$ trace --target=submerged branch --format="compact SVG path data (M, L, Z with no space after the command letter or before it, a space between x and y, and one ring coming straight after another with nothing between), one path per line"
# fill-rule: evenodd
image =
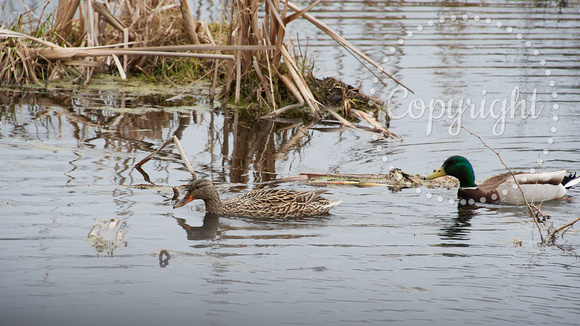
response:
M566 224L550 232L547 237L545 243L547 245L554 245L555 243L555 238L558 233L558 232L562 232L562 235L565 232L577 222L580 221L580 216L573 221Z

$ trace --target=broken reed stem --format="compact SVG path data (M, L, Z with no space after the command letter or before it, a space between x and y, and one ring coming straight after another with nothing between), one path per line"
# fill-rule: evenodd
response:
M473 136L477 137L483 145L489 149L498 156L499 160L510 173L521 194L523 199L538 230L542 243L545 243L545 241L539 224L536 218L536 214L534 213L533 209L530 204L525 197L523 190L520 185L517 181L515 174L503 160L500 154L496 150L491 147L478 135L474 133L462 125L461 128L465 130Z
M270 63L269 55L266 55L267 65L269 78L268 79L270 83L270 89L272 100L273 110L276 110L277 108L274 95L274 87L272 79L272 71Z
M126 28L126 26L113 15L111 14L104 4L94 1L91 2L94 10L99 13L104 20L116 29L121 32L123 32Z
M236 62L236 74L235 103L239 104L241 93L241 51L237 51Z
M363 120L370 124L377 132L379 132L386 138L390 137L401 140L401 137L382 126L377 120L366 113L362 111L355 109L350 109L350 112L354 114L359 120Z
M276 110L276 107L274 98L268 83L267 82L263 74L262 73L258 63L255 57L252 63L255 71L259 79L261 87L263 88L269 103L272 107L273 110Z
M180 8L182 15L184 23L184 27L187 35L190 41L195 44L199 44L200 42L199 38L196 32L196 26L197 24L191 13L191 11L188 4L188 0L180 0Z
M294 61L287 49L285 45L282 45L280 49L286 63L289 72L296 85L300 91L305 101L308 105L312 112L316 120L322 119L322 115L318 106L318 102L314 98L306 82L300 74L298 69L295 65Z
M0 28L0 36L8 38L24 38L29 39L38 43L46 46L52 48L60 48L60 46L54 43L25 34L18 32L2 28Z
M218 60L212 60L212 66L213 74L211 79L210 94L210 103L214 103L213 102L215 95L215 90L216 90L218 74L219 62ZM202 21L201 24L212 46L215 46L216 44L209 28L208 24L204 21Z
M76 0L70 1L59 0L58 5L56 23L55 29L58 34L64 39L68 37L72 30L72 21L80 3L80 0Z
M129 45L129 30L128 28L124 28L123 33L123 39L124 41L123 48L128 49ZM123 55L123 67L124 71L127 71L128 61L128 55Z
M159 51L144 51L133 49L129 50L119 49L96 49L74 48L52 48L44 49L38 49L37 55L41 56L49 60L61 60L82 57L109 56L114 54L117 55L128 55L151 56L174 57L190 57L210 59L234 60L234 55L196 53L167 52Z
M296 98L299 102L295 104L292 104L271 112L261 117L261 119L273 119L277 117L284 112L288 110L302 107L305 103L304 100L299 91L289 78L284 75L278 75L278 77L285 85L291 92Z
M321 30L328 35L337 42L343 46L349 49L378 69L378 71L386 75L395 82L412 93L415 94L412 90L386 71L378 64L365 54L359 50L325 24L310 15L306 13L303 13L302 16ZM287 0L279 0L288 5L288 7L297 12L302 12L302 10L291 2Z

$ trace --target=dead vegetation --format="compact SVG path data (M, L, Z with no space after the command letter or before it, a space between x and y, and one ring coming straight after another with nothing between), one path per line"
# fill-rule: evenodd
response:
M264 118L275 119L288 110L307 107L316 122L326 116L337 118L347 126L349 120L367 121L378 133L388 137L396 137L364 111L382 109L381 102L368 97L349 86L336 81L330 87L327 80L319 80L312 77L311 66L304 64L309 61L297 51L292 41L287 35L288 24L297 19L306 19L330 36L361 61L365 61L385 77L401 84L375 62L354 47L324 24L306 13L320 1L315 1L307 8L301 9L286 0L235 0L227 5L222 1L222 21L211 23L195 20L186 1L164 0L147 0L112 2L60 0L54 19L24 19L29 13L24 14L8 28L0 30L1 67L0 78L4 84L16 85L45 82L66 77L77 83L87 84L95 72L116 71L122 79L128 74L139 74L154 81L159 78L174 83L192 82L201 79L211 79L210 100L218 93L225 99L255 111ZM342 114L338 114L326 106L340 107Z
M398 168L393 168L386 174L330 174L308 173L302 173L299 177L291 178L295 180L303 180L312 184L325 186L330 185L361 187L386 186L392 191L396 192L408 188L415 188L420 187L435 188L444 187L450 189L459 186L458 180L452 177L447 176L443 177L438 180L429 180L423 175L406 173Z

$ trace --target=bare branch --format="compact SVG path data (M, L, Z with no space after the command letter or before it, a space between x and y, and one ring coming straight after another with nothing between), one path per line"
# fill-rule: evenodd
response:
M554 245L555 239L556 234L561 231L564 230L562 233L566 232L567 228L569 228L573 226L576 222L580 221L580 216L573 221L562 226L554 230L549 233L545 242L545 244L550 245Z
M523 190L520 185L517 181L515 174L503 160L500 154L496 150L491 147L478 135L474 133L462 125L461 128L465 130L473 136L477 137L483 145L489 149L498 156L499 160L510 173L521 194L523 199L538 230L540 235L541 241L543 243L545 242L540 226L536 218L536 214L535 214L533 209L530 204L525 197Z

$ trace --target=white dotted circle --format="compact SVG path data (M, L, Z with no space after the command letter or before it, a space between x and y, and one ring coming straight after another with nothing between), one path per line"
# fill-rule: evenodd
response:
M533 44L530 40L524 40L524 34L520 32L516 32L513 26L505 26L502 22L497 21L494 26L499 29L505 30L508 34L512 34L518 40L523 40L526 48L532 48ZM435 20L427 20L427 27L433 27L438 23L443 24L449 21L451 23L458 21L458 15L450 15L449 17L441 16ZM492 26L492 20L489 16L483 20L479 15L473 15L473 21L477 23L482 22ZM398 49L390 47L382 61L386 63L389 61L388 53L394 54ZM464 199L457 201L462 205L468 204L472 205L476 202L472 198L467 201ZM542 67L548 66L548 61L542 58L538 58L538 64ZM418 24L416 28L417 32L422 32L427 28L422 24ZM534 57L539 57L541 53L538 49L533 49L531 53ZM405 36L410 39L418 33L412 31L408 31ZM552 76L552 71L548 68L544 68L544 76ZM552 91L550 95L552 99L556 100L559 95L557 91ZM396 42L400 45L404 45L406 41L404 38L399 38ZM460 18L464 21L468 21L470 17L466 14L462 14ZM551 126L550 131L554 135L558 130L556 126ZM556 83L552 78L549 82L549 86L553 88L556 86ZM559 110L559 105L555 102L552 106L553 111ZM552 117L553 122L559 122L559 116L555 114ZM427 192L425 195L428 199L435 198L432 193ZM555 140L551 137L547 139L547 144L552 145ZM456 199L447 199L448 204L456 204ZM546 148L542 150L542 154L549 155L550 150ZM437 202L444 202L444 198L440 196L436 196ZM381 159L386 162L389 160L385 154ZM479 202L486 203L486 197L482 197ZM506 196L508 191L504 188L501 193ZM482 89L482 95L486 97L487 91ZM497 200L497 195L493 194L491 200ZM543 160L539 158L536 164L542 164ZM421 194L422 190L419 188L416 189L417 194ZM517 184L511 186L517 189ZM378 145L377 150L381 150ZM392 165L389 169L390 171L393 167Z

